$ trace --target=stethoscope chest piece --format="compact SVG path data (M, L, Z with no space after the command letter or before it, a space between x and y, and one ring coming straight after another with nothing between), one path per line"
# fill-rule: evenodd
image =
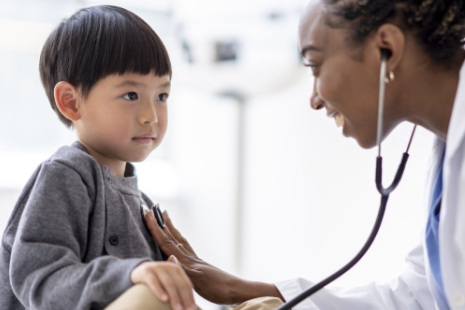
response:
M147 213L153 211L153 213L158 224L162 229L166 227L165 221L159 205L158 203L152 206L151 210L148 207L145 203L141 203L140 208L141 215L144 225L148 231L150 231L148 227L147 222L145 217Z

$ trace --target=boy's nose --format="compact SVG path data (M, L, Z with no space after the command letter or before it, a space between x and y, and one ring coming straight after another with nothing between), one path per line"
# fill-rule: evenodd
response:
M141 124L146 125L150 125L158 123L158 119L156 111L154 107L150 105L142 112L140 119Z
M154 121L150 122L152 121L146 120L144 123L144 125L150 125L156 123L154 124L158 123L158 119L155 117Z

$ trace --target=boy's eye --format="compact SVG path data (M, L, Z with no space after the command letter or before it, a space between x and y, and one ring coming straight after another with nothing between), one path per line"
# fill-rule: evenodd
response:
M169 95L167 93L163 93L159 95L158 94L157 100L162 101L166 101L168 99Z
M125 94L124 93L123 98L124 98L131 101L139 99L138 98L138 97L137 93L133 92L130 92Z

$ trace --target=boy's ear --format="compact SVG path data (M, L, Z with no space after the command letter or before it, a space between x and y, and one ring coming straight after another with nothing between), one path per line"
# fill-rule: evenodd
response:
M61 81L55 85L54 92L55 103L63 116L72 121L76 121L80 119L79 106L79 94L75 86L65 81Z

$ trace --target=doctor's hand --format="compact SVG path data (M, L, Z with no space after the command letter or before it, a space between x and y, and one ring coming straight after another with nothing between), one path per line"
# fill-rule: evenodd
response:
M169 256L174 255L182 266L192 282L197 293L206 299L216 304L235 305L254 298L268 296L283 298L277 289L275 285L267 283L249 281L239 278L224 271L200 259L186 239L182 235L174 226L167 212L162 212L167 226L162 230L157 223L151 211L146 214L146 220L150 231L155 240L165 254Z

